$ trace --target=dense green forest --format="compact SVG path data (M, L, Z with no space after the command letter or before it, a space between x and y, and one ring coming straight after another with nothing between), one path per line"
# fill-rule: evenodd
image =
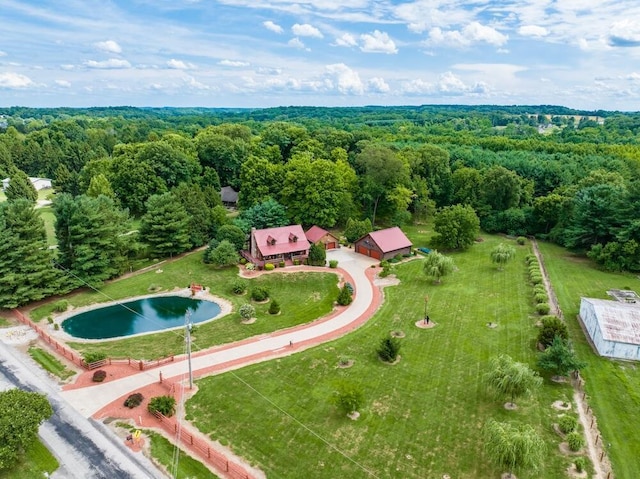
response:
M514 235L534 235L586 254L608 270L640 271L640 113L579 111L557 106L444 106L331 108L287 107L264 109L144 108L33 109L16 107L0 109L0 176L12 178L0 209L0 274L0 306L12 307L89 283L95 286L130 269L132 260L142 257L161 258L208 244L214 248L225 239L239 248L249 228L275 226L290 222L340 229L355 221L369 220L374 227L431 221L451 212L451 205L462 205L476 214L483 230ZM28 176L53 178L55 197L52 204L58 249L47 249L44 226L35 205L36 196ZM220 201L220 187L228 185L239 191L239 215L231 221ZM440 237L437 246L447 248L446 238Z

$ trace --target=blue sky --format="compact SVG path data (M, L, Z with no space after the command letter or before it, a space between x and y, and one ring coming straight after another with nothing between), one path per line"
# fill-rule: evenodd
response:
M101 106L118 105L153 106L260 107L290 105L346 106L365 105L473 104L551 104L583 109L640 110L640 3L636 0L341 0L38 0L0 0L0 106Z

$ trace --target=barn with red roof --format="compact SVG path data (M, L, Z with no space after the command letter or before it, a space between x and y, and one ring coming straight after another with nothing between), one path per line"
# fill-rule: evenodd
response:
M256 228L251 231L249 255L249 260L257 264L262 265L269 262L276 263L282 261L291 261L296 260L304 261L308 256L310 245L300 224L287 226L257 230Z
M325 249L334 249L339 247L339 238L334 235L326 230L318 226L313 225L305 234L307 239L310 243L319 244L323 245Z
M356 241L354 245L356 252L380 260L393 258L397 255L411 254L412 243L398 226L368 233Z

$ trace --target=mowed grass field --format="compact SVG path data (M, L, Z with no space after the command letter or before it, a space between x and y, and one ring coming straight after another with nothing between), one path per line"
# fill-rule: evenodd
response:
M277 270L253 279L246 279L249 290L245 296L233 295L230 284L239 276L237 267L219 270L202 262L202 252L194 252L178 260L161 264L147 272L109 283L97 291L87 290L71 295L66 299L71 306L78 307L148 294L151 288L158 293L169 292L177 288L185 288L193 282L210 288L211 293L228 300L234 305L232 314L205 324L196 325L193 337L192 351L195 351L253 336L270 332L308 322L328 314L332 309L338 293L338 276L327 269L320 273L298 272L281 273ZM184 335L182 329L161 333L99 343L69 342L70 346L80 352L101 351L113 358L157 359L164 356L184 353ZM250 301L250 290L257 285L264 286L281 305L281 315L268 315L269 303L260 304L252 303L256 307L257 321L252 324L242 324L237 311L240 305ZM30 312L30 316L36 321L52 315L57 299L53 299Z
M587 341L577 320L581 297L612 299L606 295L606 291L612 289L632 289L640 294L640 280L637 275L608 273L597 269L591 261L574 255L555 245L540 242L540 247L545 259L545 264L570 330L570 334L579 357L587 363L587 367L582 371L589 404L593 409L598 419L599 428L606 444L610 444L607 451L613 465L615 477L624 478L640 477L640 381L640 364L626 361L619 361L603 358L594 353Z
M544 386L531 397L517 400L518 411L505 411L503 401L487 393L483 378L492 357L505 353L534 367L537 353L534 348L537 316L533 312L532 290L527 281L524 259L530 246L517 247L517 257L500 272L489 261L489 251L504 239L485 235L485 242L474 244L469 252L452 255L458 268L438 286L424 278L420 259L394 266L401 285L385 288L385 301L381 309L362 328L342 338L307 351L198 381L198 392L187 404L187 416L203 433L228 445L273 478L372 478L440 478L444 475L470 479L498 477L506 470L494 464L484 452L481 429L487 418L526 423L534 427L547 444L547 456L539 471L519 471L518 478L564 478L571 459L558 453L559 438L552 430L558 414L551 406L555 400L571 400L572 388L553 383L546 376ZM337 384L346 380L363 391L364 401L359 420L352 421L339 412L331 401ZM376 350L381 340L397 329L405 332L398 365L386 365L378 360ZM413 324L424 316L424 295L429 295L428 313L437 326L430 330L419 329ZM346 356L356 362L350 369L337 368L339 358ZM486 326L488 322L499 323L495 330Z

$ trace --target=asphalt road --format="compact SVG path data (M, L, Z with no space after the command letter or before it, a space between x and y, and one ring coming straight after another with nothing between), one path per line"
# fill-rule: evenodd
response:
M61 398L58 392L59 388L29 357L0 341L0 389L4 390L13 387L46 394L54 411L53 416L40 427L39 434L42 441L60 462L60 468L49 477L57 479L91 479L95 478L116 479L160 479L168 477L154 466L142 453L133 453L103 424L83 416Z

